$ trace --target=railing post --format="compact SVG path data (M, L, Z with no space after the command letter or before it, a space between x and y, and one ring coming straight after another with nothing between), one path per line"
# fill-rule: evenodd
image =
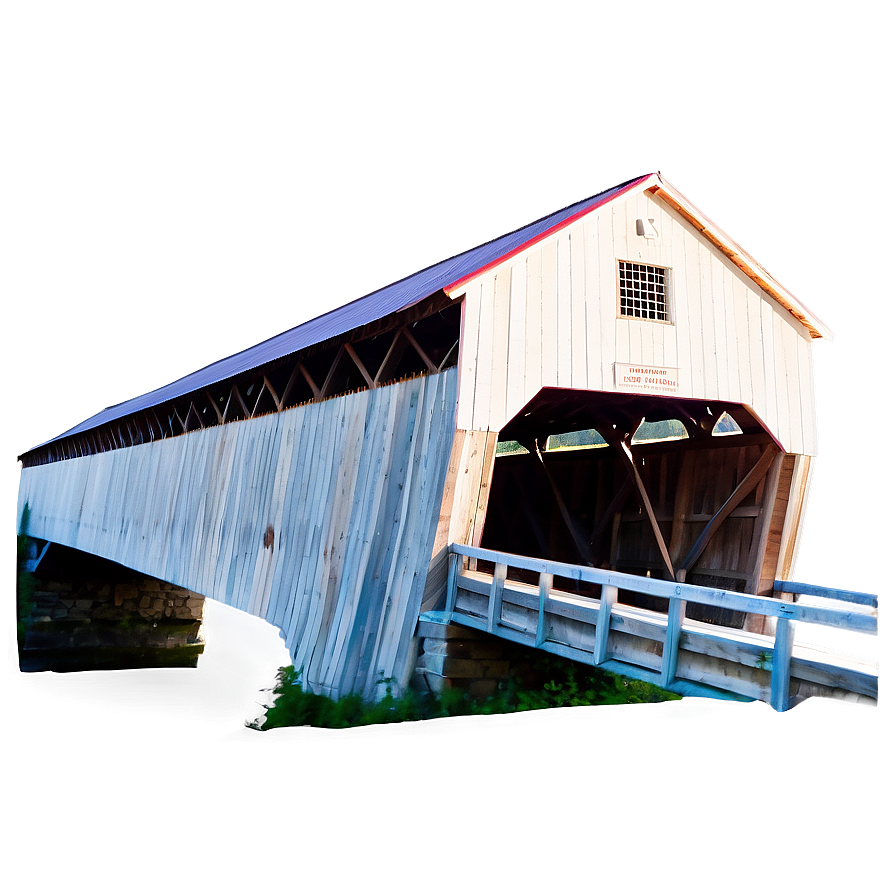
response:
M546 607L546 601L553 584L553 575L543 571L539 576L539 600L538 619L535 640L535 646L540 647L546 639L545 611Z
M666 632L663 651L661 677L661 687L668 687L675 678L677 667L679 639L686 606L686 602L679 597L670 597ZM676 587L676 593L680 595L680 588Z
M449 553L449 559L446 602L446 611L449 615L454 612L457 595L457 582L462 556L456 553Z
M794 623L788 618L778 617L776 621L776 631L772 663L770 695L771 706L778 711L786 711L789 707L790 671L794 638Z
M497 625L500 620L504 586L507 573L507 565L502 563L496 563L492 584L490 589L488 611L488 632L494 632Z
M608 654L608 643L612 609L618 599L618 587L602 584L601 589L599 613L595 631L594 664L599 665L606 661Z

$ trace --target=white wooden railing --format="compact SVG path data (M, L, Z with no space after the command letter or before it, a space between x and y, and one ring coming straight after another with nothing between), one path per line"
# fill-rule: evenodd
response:
M452 543L450 548L446 611L448 617L462 624L473 623L484 630L544 649L553 649L547 643L547 605L555 577L601 585L601 598L596 604L593 664L611 667L620 665L610 661L608 648L612 616L617 612L618 589L670 600L663 643L662 666L657 681L664 688L675 683L680 641L687 602L776 618L776 630L771 659L771 682L768 701L777 711L788 709L795 622L802 622L830 626L854 632L877 634L877 596L784 581L775 581L775 593L818 596L853 604L856 608L828 608L747 594L516 555ZM533 636L523 638L502 629L502 607L508 567L539 573L537 626ZM489 590L487 617L477 620L457 611L457 592L464 573L462 566L464 558L487 561L495 564ZM551 614L557 614L557 601L551 601Z

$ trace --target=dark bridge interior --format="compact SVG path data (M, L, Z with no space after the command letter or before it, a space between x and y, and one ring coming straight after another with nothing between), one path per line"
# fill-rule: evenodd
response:
M501 431L481 546L518 554L751 593L771 594L792 470L779 447L754 416L741 405L666 397L545 388ZM693 609L688 615L716 623L744 627L744 613ZM665 611L665 601L630 595L630 603ZM570 591L588 591L569 581L558 586Z

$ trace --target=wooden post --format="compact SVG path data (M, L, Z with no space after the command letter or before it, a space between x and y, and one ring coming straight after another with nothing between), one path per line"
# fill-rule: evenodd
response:
M628 472L632 477L640 495L642 504L646 513L667 574L670 580L675 581L675 574L670 556L653 509L650 499L645 486L637 470L630 447L626 442L620 440L613 443L626 464Z
M461 554L450 553L447 584L446 607L446 611L449 615L454 612L457 595L457 582L460 565L462 558Z
M470 544L480 546L484 525L495 461L498 432L486 431L485 439L480 448L482 455L480 477L470 535ZM477 565L473 558L470 569L477 570Z
M618 598L618 588L610 585L601 585L600 609L595 634L594 661L597 666L606 661L608 654L608 642L612 609Z
M503 595L504 584L507 572L507 565L502 563L496 563L495 570L489 596L488 615L488 632L494 632L500 620Z
M789 707L790 671L794 637L794 625L790 619L779 617L776 621L776 631L772 663L770 697L771 706L778 711L786 711Z
M545 613L546 609L546 601L553 584L553 575L546 572L541 572L539 576L539 604L537 628L535 640L535 646L540 647L546 639Z
M679 639L685 612L686 602L678 597L670 597L666 631L663 651L661 677L661 687L668 687L676 677ZM675 592L681 593L678 587Z

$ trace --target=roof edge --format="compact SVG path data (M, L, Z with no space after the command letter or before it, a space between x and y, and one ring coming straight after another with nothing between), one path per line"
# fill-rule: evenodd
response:
M656 183L647 187L648 191L661 198L697 229L755 283L774 298L807 328L812 338L832 340L835 334L818 316L814 314L724 231L692 203L666 179L657 173Z
M813 339L833 340L835 334L818 316L814 314L735 241L657 171L635 179L623 185L617 193L596 197L594 202L580 209L542 233L509 252L445 287L445 292L452 298L456 298L465 291L470 283L513 258L526 252L533 246L601 207L610 204L639 189L659 197L680 214L727 257L762 290L771 296L806 328Z
M507 262L508 260L524 253L533 246L601 207L613 202L637 188L643 188L652 180L657 178L657 174L651 173L639 177L594 197L594 201L579 209L541 233L517 247L460 279L444 287L446 294L453 299L464 292L469 284L491 270ZM618 192L611 191L618 188Z

